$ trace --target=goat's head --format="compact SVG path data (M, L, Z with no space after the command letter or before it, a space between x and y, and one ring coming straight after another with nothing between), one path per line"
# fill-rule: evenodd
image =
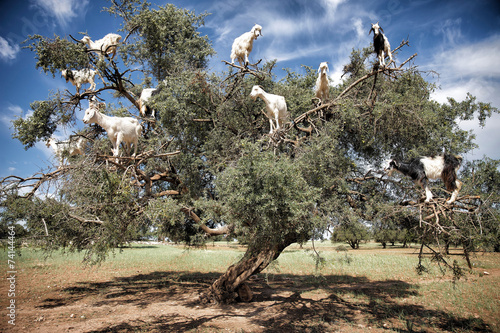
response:
M255 101L257 97L262 95L264 92L263 88L262 87L258 85L254 85L250 94L250 97Z
M91 40L89 36L84 36L80 41L84 44L90 44Z
M97 106L91 103L89 103L89 107L90 108L86 109L85 114L82 120L85 124L93 123L95 122L95 118L94 120L97 110Z
M387 160L385 164L386 164L386 168L385 166L384 170L389 177L392 176L393 172L398 170L400 163L397 159L393 159L391 160Z
M374 35L378 35L379 34L379 30L383 32L383 29L379 26L379 22L378 22L374 24L372 22L371 27L371 28L369 32L369 35L373 30L374 34Z
M329 70L328 66L328 62L322 62L319 67L318 72L319 73L323 74L321 75L326 75L326 74Z
M52 143L56 143L56 142L51 136L46 142L46 146L49 147L51 147Z
M65 70L61 70L61 76L65 78L67 83L70 79L74 79L74 77L72 71L69 69L63 69Z
M256 38L260 36L262 36L262 31L261 33L262 27L260 25L256 24L255 24L251 31L251 32L254 36Z

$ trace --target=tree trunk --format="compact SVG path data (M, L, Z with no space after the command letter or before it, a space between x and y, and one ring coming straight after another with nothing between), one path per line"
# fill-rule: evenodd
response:
M219 303L231 303L235 301L238 296L240 300L247 302L251 300L253 296L249 287L245 282L250 276L261 272L274 260L278 257L285 248L294 241L288 241L272 248L262 249L254 249L248 248L243 258L237 263L229 267L227 271L216 280L202 298L203 301Z

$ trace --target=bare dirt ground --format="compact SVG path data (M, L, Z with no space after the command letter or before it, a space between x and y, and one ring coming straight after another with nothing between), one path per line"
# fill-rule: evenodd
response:
M111 272L79 276L70 271L64 283L52 276L50 270L41 270L40 274L18 281L26 291L16 297L18 307L15 327L6 324L3 317L0 324L0 331L5 332L233 332L452 332L494 332L483 316L495 316L495 313L483 314L465 318L453 316L449 312L420 305L410 300L417 292L412 283L401 281L371 281L364 277L344 276L326 276L314 283L308 276L275 275L272 280L266 280L264 275L256 277L249 283L254 293L254 298L251 302L225 305L201 304L198 300L199 296L220 274L215 273L139 271L126 275ZM486 279L500 276L500 270L490 271ZM6 295L5 287L2 283L1 296Z

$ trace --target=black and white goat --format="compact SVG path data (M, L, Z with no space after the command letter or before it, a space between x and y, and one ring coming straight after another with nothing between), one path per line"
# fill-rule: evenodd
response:
M448 191L452 192L451 198L445 203L450 204L455 201L462 186L462 182L457 179L457 172L462 162L462 158L463 157L446 153L434 156L425 156L411 159L410 161L404 162L394 159L389 162L389 167L385 170L390 177L394 171L398 171L405 175L410 177L426 191L426 198L425 202L429 202L433 197L429 187L429 180L442 179Z
M77 94L79 94L79 91L82 85L86 83L90 83L90 90L95 90L96 84L94 80L95 74L96 76L96 71L91 69L86 68L79 70L63 69L61 72L62 77L66 78L66 82L71 82L75 86L77 90Z
M371 28L369 34L373 31L374 35L373 42L374 47L374 51L377 55L379 62L379 67L385 67L385 56L388 56L390 59L389 65L393 61L392 56L390 44L387 38L383 33L383 29L380 27L378 22L374 24L371 24Z

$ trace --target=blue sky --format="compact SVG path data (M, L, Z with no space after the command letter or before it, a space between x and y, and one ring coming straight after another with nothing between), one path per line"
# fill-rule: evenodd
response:
M352 49L368 46L373 38L369 35L370 23L379 21L394 48L405 38L409 38L411 47L406 47L394 59L399 63L415 52L419 54L413 64L430 74L425 78L441 87L431 97L444 104L447 96L463 101L468 91L480 100L500 108L500 3L496 0L460 1L429 1L377 0L373 1L315 0L286 1L282 0L207 0L191 1L169 1L179 7L193 10L198 14L210 12L201 31L209 37L217 54L210 62L210 70L221 71L224 67L220 60L229 60L231 45L234 39L257 23L263 27L263 36L256 41L250 59L278 60L277 74L282 76L284 67L299 71L302 64L317 68L320 62L329 61L332 82L339 82L342 70ZM0 14L0 72L2 76L0 94L0 178L13 174L27 176L50 167L54 161L51 151L41 142L26 152L18 141L13 139L10 121L16 117L30 115L30 102L46 99L50 91L76 89L58 75L54 78L35 69L34 54L20 45L28 35L39 34L51 37L55 35L80 37L79 32L87 32L91 38L98 39L110 32L118 32L120 21L100 10L109 3L102 1L78 0L31 0L3 2ZM466 159L481 159L484 155L500 160L500 117L498 114L487 121L487 127L480 129L477 121L461 122L462 128L475 131L480 148L467 155ZM57 138L66 139L74 131L71 127L57 132ZM79 111L76 127L82 127L83 111ZM163 6L163 1L150 1ZM440 76L432 75L430 71L436 71Z

